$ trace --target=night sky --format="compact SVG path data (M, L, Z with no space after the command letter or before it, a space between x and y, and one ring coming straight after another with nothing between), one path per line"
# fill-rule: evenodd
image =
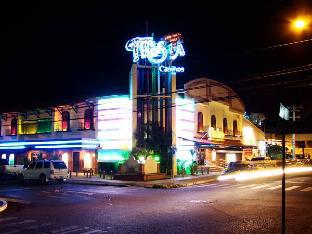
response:
M9 5L1 5L1 42L0 47L1 65L0 74L1 80L0 111L16 111L82 100L87 97L128 93L128 76L133 56L123 48L127 40L137 36L146 36L146 22L148 22L148 34L154 33L156 39L170 32L179 32L183 33L186 56L177 60L176 64L186 67L186 73L177 75L178 88L182 88L184 82L201 77L206 77L227 83L240 95L246 105L247 110L253 112L261 112L270 116L278 113L279 101L289 105L293 103L304 105L304 119L312 119L312 85L312 70L297 72L291 72L287 75L273 76L259 79L260 76L271 72L305 66L312 63L312 41L290 46L285 46L272 49L262 49L275 45L312 38L312 30L299 35L289 31L289 20L300 14L312 14L312 1L285 1L281 0L261 1L220 1L216 4L206 0L206 4L192 1L187 4L182 1L171 2L132 1L127 4L120 3L112 5L102 1L84 1L53 1L38 3L27 1L15 2Z

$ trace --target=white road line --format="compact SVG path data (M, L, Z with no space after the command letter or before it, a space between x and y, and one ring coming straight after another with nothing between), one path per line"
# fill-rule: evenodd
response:
M90 228L88 227L82 227L84 228L79 228L67 231L58 233L61 234L65 234L73 232L75 232L80 231L78 232L82 231L87 230Z
M86 195L90 195L88 196L94 195L94 193L86 192L77 191L71 190L64 190L64 192L75 193Z
M37 222L34 220L23 220L25 221L11 223L5 224L0 225L2 226L9 226L18 225L30 223Z
M70 226L68 227L67 227L56 230L51 231L51 233L55 234L60 232L67 231L69 230L78 228L78 226Z
M8 202L12 202L24 204L31 204L31 202L29 201L19 199L11 198L4 197L0 197L0 200L4 200Z
M65 197L57 196L50 195L46 197L52 198L63 199L65 199Z
M304 189L303 189L299 191L306 192L312 191L312 186L310 187L308 187Z
M198 187L207 187L212 186L217 184L196 184L193 186Z
M223 184L214 186L215 187L223 187L231 185L229 184Z
M278 185L276 186L267 188L270 190L273 190L278 189L282 187L282 185Z
M264 188L270 186L266 184L263 185L261 185L251 188L252 189L259 189Z
M284 190L287 191L293 190L302 186L292 186L287 188Z
M100 232L102 232L102 230L93 230L86 232L80 234L90 234Z
M247 185L239 187L237 187L241 189L245 188L249 188L255 186L257 184L250 184L252 185Z
M6 218L0 218L0 222L2 222L12 220L17 219L17 217L8 217Z

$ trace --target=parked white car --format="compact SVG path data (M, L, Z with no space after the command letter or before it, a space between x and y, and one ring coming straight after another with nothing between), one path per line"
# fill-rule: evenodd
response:
M9 163L7 159L0 159L0 176L16 176L23 170L24 166L25 165L9 165Z
M46 183L50 181L65 181L69 176L68 170L66 165L63 161L59 160L36 160L38 161L31 162L27 168L22 171L19 175L19 181L30 180L39 180L42 184Z

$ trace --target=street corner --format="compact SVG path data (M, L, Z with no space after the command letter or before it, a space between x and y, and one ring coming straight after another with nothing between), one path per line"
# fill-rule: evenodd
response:
M6 201L4 200L0 200L0 213L6 210L8 206Z

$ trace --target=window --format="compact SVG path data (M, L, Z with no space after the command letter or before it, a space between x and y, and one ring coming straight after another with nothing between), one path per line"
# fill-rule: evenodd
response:
M197 124L198 122L197 131L199 132L203 132L204 131L203 122L203 116L202 112L198 112L198 119Z
M233 136L239 135L238 134L237 121L238 120L234 120L233 123Z
M50 168L50 162L49 161L45 161L44 164L44 168Z
M307 141L307 148L312 148L312 141Z
M0 119L0 136L2 136L2 123Z
M68 111L64 111L63 113L62 111L62 131L69 131L70 129L70 115Z
M11 121L11 135L17 135L17 119L15 118L14 117Z
M225 117L223 120L223 132L226 134L228 131L227 120Z
M60 161L61 162L53 162L53 165L55 169L67 169L66 164L64 162Z
M29 164L28 169L33 169L36 163L37 162L33 162Z
M44 162L37 162L36 165L36 169L42 169L43 163Z
M298 148L305 148L305 141L295 141L295 147Z
M216 119L215 115L212 115L211 118L211 128L212 126L215 130L216 128Z
M91 109L87 109L85 112L84 117L84 129L90 130L88 129L94 129L93 118L93 111Z

